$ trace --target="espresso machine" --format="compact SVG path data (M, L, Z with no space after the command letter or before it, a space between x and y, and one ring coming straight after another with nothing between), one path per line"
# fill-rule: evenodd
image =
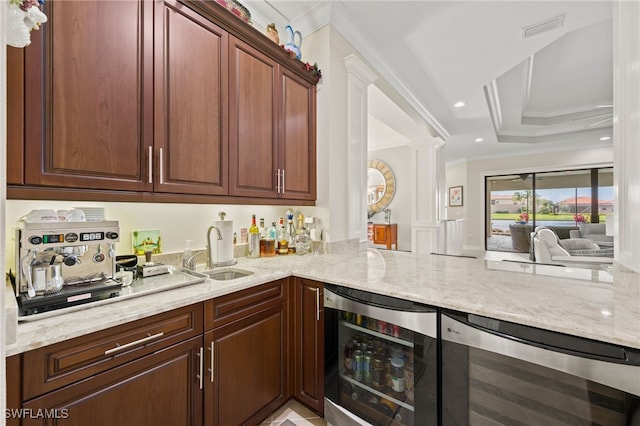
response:
M16 228L16 272L13 284L20 309L20 315L24 316L117 296L122 284L114 279L116 266L115 243L119 241L119 223L115 221L98 221L94 222L48 222L40 223L20 222Z

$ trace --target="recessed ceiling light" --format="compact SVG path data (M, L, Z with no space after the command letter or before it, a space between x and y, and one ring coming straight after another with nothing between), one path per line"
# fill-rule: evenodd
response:
M603 136L605 137L601 137L600 140L602 141L606 141L612 139L608 136Z
M454 104L454 107L459 108L466 106L466 102L462 101L459 101Z
M475 142L483 142L484 139L482 138L477 138L476 137Z

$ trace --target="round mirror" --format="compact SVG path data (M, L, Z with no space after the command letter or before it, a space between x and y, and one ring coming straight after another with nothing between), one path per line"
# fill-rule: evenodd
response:
M368 160L367 188L367 195L368 217L369 218L386 208L390 203L395 193L395 179L393 173L386 163L379 160Z

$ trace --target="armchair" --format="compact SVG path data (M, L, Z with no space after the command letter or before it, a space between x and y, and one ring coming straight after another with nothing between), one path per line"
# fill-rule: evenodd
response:
M554 263L569 266L601 264L613 264L613 249L600 249L599 246L589 239L577 238L565 240L559 240L555 232L549 229L544 228L536 231L533 238L535 261L541 263Z

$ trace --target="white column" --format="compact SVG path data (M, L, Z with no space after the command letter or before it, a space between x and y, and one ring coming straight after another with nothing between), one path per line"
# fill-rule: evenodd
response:
M440 138L431 138L411 142L412 160L411 164L412 172L412 212L411 216L412 226L412 252L421 253L438 252L438 223L442 201L440 186L444 186L445 171L442 150L444 143Z
M614 118L613 125L614 153L614 183L615 199L614 226L616 261L629 268L640 272L640 196L640 170L637 166L637 162L640 157L640 78L640 16L640 2L634 1L617 0L614 4L613 15L613 62L614 66L613 79Z
M367 144L368 140L367 129L368 112L367 97L367 87L379 77L364 63L355 54L343 58L348 74L347 88L348 92L347 110L348 126L348 165L347 184L348 188L347 239L357 238L361 241L367 241L367 214L366 195L367 173Z

